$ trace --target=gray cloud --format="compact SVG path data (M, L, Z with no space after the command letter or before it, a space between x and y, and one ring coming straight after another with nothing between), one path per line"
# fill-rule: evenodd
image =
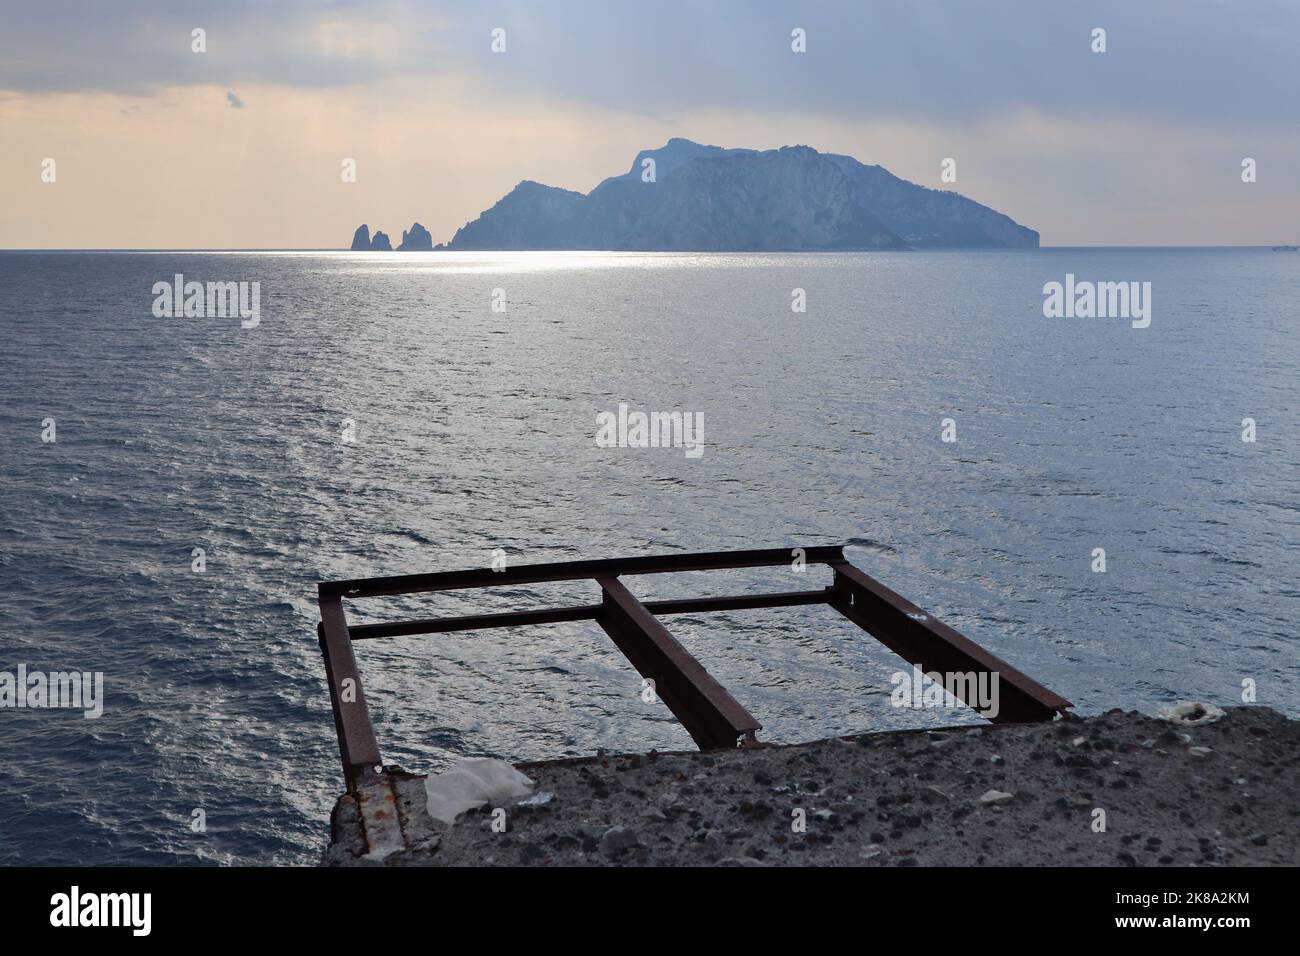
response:
M198 0L88 4L67 0L43 0L10 12L0 42L0 90L101 89L137 94L171 84L267 82L309 87L347 86L384 78L447 72L469 77L499 92L513 89L669 120L691 110L800 110L815 114L966 122L1020 108L1104 118L1141 117L1194 125L1232 124L1293 127L1299 123L1300 5L1290 0L1158 0L1069 3L1017 0L973 4L967 0L658 0L653 6L592 0L441 0L437 3L406 0L284 0L275 5L238 0L216 5ZM328 49L315 40L321 23L398 24L401 49ZM188 32L197 25L208 31L208 53L191 54ZM508 53L490 53L489 32L498 25L508 31ZM788 35L796 25L808 31L808 53L792 54ZM1108 53L1090 53L1089 34L1095 26L1108 30Z
M239 109L243 109L245 105L243 100L238 95L231 91L227 91L226 96L227 102L232 108Z

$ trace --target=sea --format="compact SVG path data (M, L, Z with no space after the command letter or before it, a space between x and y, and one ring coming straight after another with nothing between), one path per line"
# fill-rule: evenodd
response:
M314 864L343 781L317 637L316 584L322 580L593 558L841 544L854 564L1091 714L1118 707L1151 713L1178 700L1261 705L1300 715L1297 624L1300 620L1300 255L1263 248L1047 248L1038 250L791 254L187 252L0 252L0 674L78 672L103 678L99 709L0 706L0 864ZM691 748L690 739L597 626L581 622L365 641L356 650L385 763L435 773L466 754L528 760L597 753ZM826 606L665 617L669 630L764 724L761 739L787 743L852 732L979 722L965 709L896 707L896 678L908 666ZM350 621L371 622L595 602L595 584L580 582L349 602ZM822 587L827 572L790 566L629 579L642 599ZM1149 318L1045 316L1046 285L1137 282ZM690 415L696 445L598 439L600 423L620 414ZM252 318L169 302L178 275L183 283L247 283Z

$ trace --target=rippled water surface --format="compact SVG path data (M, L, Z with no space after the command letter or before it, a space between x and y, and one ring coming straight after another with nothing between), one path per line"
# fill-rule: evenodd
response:
M499 547L515 562L842 542L855 563L1090 712L1188 698L1238 703L1243 679L1256 681L1260 703L1300 713L1295 626L1300 619L1299 256L1261 250L1045 250L1032 252L833 255L0 253L0 669L103 671L107 703L98 721L67 711L0 710L0 863L311 863L321 850L341 775L315 632L314 584L323 579L485 566ZM386 760L427 772L466 752L519 759L691 745L664 707L641 701L639 677L590 623L366 642L358 653ZM671 618L670 628L781 741L953 719L888 706L895 659L823 607ZM1119 319L1043 319L1041 286L1070 272L1082 279L1151 281L1155 319L1142 331ZM261 282L261 326L245 331L235 319L154 319L151 286L180 272L190 279ZM702 413L706 453L595 447L596 415L617 406ZM594 586L579 584L356 605L356 621L594 600ZM633 580L641 597L819 587L824 575L782 569ZM807 290L807 314L790 311L792 288ZM1240 441L1245 417L1257 420L1258 442ZM958 442L941 442L941 419L955 420ZM1089 570L1096 547L1106 549L1107 573ZM206 550L206 572L191 571L192 548ZM41 442L43 419L56 419L57 441ZM344 420L356 422L356 443L340 441ZM493 290L504 289L506 313L492 312ZM191 832L194 810L206 813L206 833Z

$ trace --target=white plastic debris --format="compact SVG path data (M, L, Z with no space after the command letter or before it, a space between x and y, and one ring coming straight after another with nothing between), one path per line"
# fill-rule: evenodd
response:
M1013 794L996 790L997 789L990 789L979 798L979 802L983 805L995 805L1008 802L1013 799Z
M1182 701L1173 706L1163 705L1157 709L1157 718L1179 725L1196 726L1212 723L1226 716L1223 710L1212 704L1188 701Z
M535 785L533 781L506 762L491 758L474 758L460 761L449 770L426 779L425 785L428 812L432 818L449 825L462 813L491 803L498 804L529 795Z

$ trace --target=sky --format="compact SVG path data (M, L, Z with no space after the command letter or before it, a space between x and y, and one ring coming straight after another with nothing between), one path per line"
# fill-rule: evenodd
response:
M442 242L525 178L586 192L606 177L628 171L637 152L679 136L722 146L764 148L801 144L875 163L919 184L956 190L1040 231L1044 245L1202 245L1295 243L1300 231L1300 7L1298 0L695 0L536 0L532 2L399 0L80 0L0 0L0 248L338 248L361 222L397 238L417 220ZM943 159L956 159L957 182L940 182ZM806 32L806 53L790 49L795 28ZM1255 159L1256 182L1241 181L1245 158ZM1095 28L1105 29L1106 52L1093 52ZM204 30L205 52L193 51L195 29ZM491 49L497 29L504 30L505 51ZM343 181L347 160L355 162L355 182Z

